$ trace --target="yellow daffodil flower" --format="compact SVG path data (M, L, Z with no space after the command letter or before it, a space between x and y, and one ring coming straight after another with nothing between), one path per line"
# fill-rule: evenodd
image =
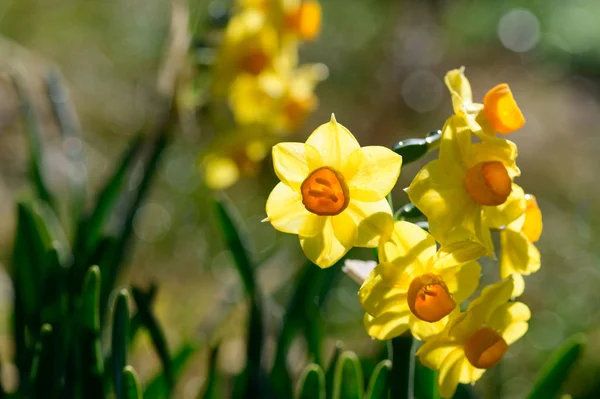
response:
M395 223L393 233L388 237L382 236L379 248L380 262L370 274L361 287L358 294L361 303L366 312L364 323L368 334L377 339L384 340L398 336L410 329L415 338L425 340L443 330L451 314L459 311L459 304L470 296L477 288L481 269L479 264L474 260L481 254L477 246L462 244L436 251L436 243L431 235L415 224L400 221Z
M228 23L215 65L212 90L215 97L222 97L226 95L230 85L237 75L243 73L256 76L271 67L279 52L280 46L277 31L268 21L266 15L258 9L248 8L234 15Z
M243 125L255 124L259 123L269 125L276 134L286 133L296 130L310 113L316 108L318 100L314 93L315 85L327 77L327 67L322 64L310 64L288 70L281 68L276 71L269 71L256 76L245 74L239 76L232 85L229 97L230 107L238 124Z
M269 148L273 144L273 138L266 136L263 129L252 127L237 129L221 136L213 142L199 161L198 167L203 175L205 184L213 190L223 190L235 184L240 178L255 175L260 169L260 163L267 157Z
M496 132L507 134L515 131L521 128L525 123L525 119L513 96L513 95L508 85L504 83L498 85L491 89L484 97L483 104L473 102L470 83L464 74L464 66L463 68L452 70L447 73L445 78L445 82L451 94L453 106L455 114L463 117L470 128L475 133L483 132L494 135Z
M274 146L272 154L275 172L281 181L270 194L266 204L267 220L279 231L298 235L302 249L311 261L321 267L330 267L353 247L377 247L379 236L392 228L391 210L385 198L394 186L400 173L401 157L389 149L379 146L361 147L350 131L336 121L333 115L330 122L320 126L310 135L305 143L281 143Z
M467 384L476 382L483 374L485 370L497 364L503 357L510 345L524 335L528 328L528 321L530 317L530 312L527 306L519 302L509 302L513 288L513 279L508 279L484 288L480 296L471 302L466 312L452 315L444 330L438 335L431 338L416 352L424 366L439 371L438 378L438 384L442 398L451 398L454 394L459 383Z
M517 218L525 211L524 191L513 182L514 177L519 176L520 172L515 163L517 152L516 145L510 141L490 136L483 136L481 143L471 143L471 131L463 118L455 115L448 120L443 128L438 159L427 164L417 175L407 190L410 199L429 220L430 231L437 241L443 246L466 241L478 243L486 249L486 254L492 256L494 251L489 228L502 228Z
M512 275L515 282L515 290L512 296L519 296L523 293L524 287L524 283L522 275L528 275L538 270L540 266L540 253L534 244L540 237L542 230L542 215L534 196L528 194L525 196L526 202L526 209L523 215L509 224L500 233L501 245L500 268L500 274L501 278L506 278Z

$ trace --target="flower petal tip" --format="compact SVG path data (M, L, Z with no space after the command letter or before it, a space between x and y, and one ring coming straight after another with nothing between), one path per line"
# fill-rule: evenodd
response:
M270 222L270 221L269 217L267 217L263 219L262 218L261 223L265 223Z
M336 123L337 123L334 113L332 113L331 116L330 122L335 124Z

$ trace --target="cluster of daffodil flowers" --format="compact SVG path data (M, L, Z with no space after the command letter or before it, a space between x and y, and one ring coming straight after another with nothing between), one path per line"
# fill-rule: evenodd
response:
M485 371L500 361L512 343L519 339L527 330L530 311L524 303L514 301L524 290L523 276L535 272L540 266L540 255L534 244L540 236L542 227L541 213L534 198L512 181L521 174L516 164L517 149L514 143L496 135L512 133L522 127L525 120L508 86L504 83L493 88L484 96L483 104L473 102L470 84L461 69L449 71L445 80L451 94L454 112L442 129L438 159L426 164L406 190L411 201L428 219L429 232L414 224L402 220L393 222L393 211L385 198L397 182L403 159L393 151L379 146L361 147L352 134L332 117L330 122L317 128L304 143L280 143L273 147L274 170L281 181L271 193L266 204L267 221L280 231L298 235L303 251L312 262L323 268L336 264L352 247L378 247L379 262L365 275L364 270L355 274L362 284L358 295L365 312L364 324L369 335L380 340L390 339L410 332L417 339L425 342L416 353L425 366L437 370L439 390L444 399L452 397L459 383L475 383ZM501 245L499 264L499 281L481 289L478 296L466 303L479 288L481 267L477 260L483 256L496 257L490 232L499 232Z
M301 42L315 39L320 31L321 19L321 6L316 0L239 0L226 27L213 70L211 91L213 100L226 102L233 118L233 123L229 124L211 147L203 161L205 180L208 186L214 189L224 189L236 182L240 176L253 174L258 168L260 163L268 154L268 149L286 135L297 130L308 115L316 108L318 100L314 93L315 86L328 75L327 68L321 64L298 65L298 47Z

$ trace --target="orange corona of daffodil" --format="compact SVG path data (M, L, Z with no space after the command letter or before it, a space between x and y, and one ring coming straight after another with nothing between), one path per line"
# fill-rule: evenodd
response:
M499 362L507 351L510 345L524 335L528 328L528 321L530 317L530 312L527 306L519 302L509 302L513 288L513 282L511 278L484 288L480 296L471 302L466 312L452 315L444 330L438 335L431 338L417 352L421 362L427 367L439 371L438 382L440 393L443 398L451 398L454 394L459 383L467 384L476 382L486 370Z
M380 262L361 286L358 295L361 303L366 312L364 323L368 334L375 338L383 340L398 336L409 329L417 339L425 340L443 330L451 314L459 310L459 304L470 296L477 288L481 269L475 260L480 254L478 247L467 244L461 244L436 251L436 243L432 236L415 224L402 221L395 223L393 232L389 238L382 236L379 248Z
M283 7L285 14L285 22L286 28L296 36L299 40L314 40L318 35L320 31L322 14L321 10L321 6L319 2L315 0L283 0Z
M385 198L397 181L401 166L401 157L389 149L379 146L361 147L353 135L345 127L338 123L332 114L331 121L318 127L308 138L306 143L280 143L273 147L273 160L275 172L281 181L270 194L266 204L267 221L280 231L293 234L298 234L303 251L310 260L322 268L331 266L353 247L377 247L379 236L392 228L391 210Z
M463 118L456 115L450 118L443 127L438 159L427 164L417 175L407 190L409 198L428 219L431 233L442 246L446 246L465 241L478 243L484 247L487 255L493 255L493 246L489 229L503 227L517 218L525 211L524 191L513 182L514 177L519 176L520 172L515 163L517 152L515 144L510 141L490 136L482 136L482 142L472 143L470 129Z
M453 106L455 114L464 118L473 132L478 133L482 131L493 135L495 132L507 134L519 129L525 124L525 119L513 96L512 92L506 83L499 84L490 90L484 97L483 104L473 102L471 86L468 80L464 74L464 66L463 68L452 70L447 73L445 78L445 82L451 94Z
M500 233L501 245L500 268L500 274L501 278L506 278L512 275L515 282L515 290L512 296L519 296L523 293L524 285L522 275L528 275L535 272L539 269L541 263L540 258L540 254L534 243L538 241L542 231L542 215L534 196L528 194L525 196L526 200L526 209L523 215L508 225Z

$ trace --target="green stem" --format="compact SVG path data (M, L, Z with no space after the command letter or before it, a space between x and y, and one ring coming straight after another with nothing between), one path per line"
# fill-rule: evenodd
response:
M392 352L392 372L390 392L390 397L396 399L413 399L413 382L415 362L416 342L411 335L397 337L391 340Z

